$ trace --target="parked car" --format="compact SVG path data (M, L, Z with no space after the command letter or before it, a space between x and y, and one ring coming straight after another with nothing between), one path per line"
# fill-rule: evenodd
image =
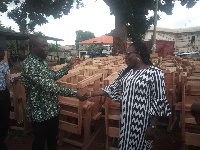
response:
M192 52L188 53L180 53L176 55L178 56L191 57L200 57L200 53L198 52Z

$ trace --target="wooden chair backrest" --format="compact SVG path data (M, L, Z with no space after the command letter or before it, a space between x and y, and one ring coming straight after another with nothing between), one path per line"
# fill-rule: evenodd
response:
M189 132L193 129L198 128L198 126L195 121L195 119L191 114L190 110L191 106L194 102L200 102L200 81L186 81L182 86L182 104L181 121L181 130L183 145L183 150L185 147L185 145L189 145L200 146L200 142L199 144L200 138L200 133L196 132ZM188 127L190 127L190 130L188 130Z

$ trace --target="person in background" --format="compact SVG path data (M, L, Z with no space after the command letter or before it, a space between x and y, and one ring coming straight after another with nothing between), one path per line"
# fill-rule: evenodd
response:
M24 61L22 65L21 76L22 82L25 88L26 96L26 100L27 106L26 104L27 120L31 123L33 132L34 139L32 145L32 150L43 150L45 147L45 142L47 141L48 150L57 150L57 141L56 137L58 132L60 106L59 105L58 95L64 96L75 97L80 98L78 99L83 100L88 99L84 92L80 90L78 91L72 90L66 87L59 86L54 82L59 79L68 73L74 62L72 61L64 67L58 71L54 71L50 69L46 62L46 58L48 54L48 45L47 41L44 37L35 35L29 37L29 45L30 53Z
M166 99L165 90L165 84L164 75L162 71L158 68L152 65L152 63L150 60L150 55L144 43L140 42L134 42L127 48L125 57L126 63L128 67L121 70L116 80L112 84L101 89L96 91L91 91L87 93L88 97L108 95L113 100L120 103L120 116L119 149L122 150L144 150L151 149L154 136L155 136L155 131L159 117L160 116L169 116L171 113L169 105Z
M192 104L191 107L191 113L195 118L196 123L199 125L200 125L200 102L196 102Z
M10 94L9 89L11 85L11 81L12 83L14 80L14 78L11 78L10 75L10 71L9 66L7 63L3 62L4 56L5 58L5 53L3 49L3 48L0 47L0 150L2 150L6 149L6 146L4 142L5 139L9 128L9 123L10 109L11 105L10 98Z

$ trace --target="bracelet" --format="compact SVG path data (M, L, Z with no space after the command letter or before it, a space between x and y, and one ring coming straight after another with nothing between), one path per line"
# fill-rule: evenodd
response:
M149 127L153 128L151 129L156 129L158 127L155 125L151 125L150 123Z
M91 90L90 92L90 100L91 98Z

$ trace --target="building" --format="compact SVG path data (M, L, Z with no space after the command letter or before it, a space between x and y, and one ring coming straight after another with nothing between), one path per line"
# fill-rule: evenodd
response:
M66 45L64 46L59 46L59 48L63 51L71 50L75 50L76 48L76 46L74 45Z
M200 52L200 27L183 28L177 29L173 29L163 28L157 27L156 35L156 39L158 40L173 41L175 42L174 47L174 52L180 53L185 52ZM152 39L153 35L153 27L150 27L150 28L147 32L145 36L144 41L148 41Z
M111 36L104 35L99 37L98 37L87 40L80 42L79 43L79 49L84 50L85 50L87 45L95 43L95 44L104 45L108 45L113 46L113 37Z

